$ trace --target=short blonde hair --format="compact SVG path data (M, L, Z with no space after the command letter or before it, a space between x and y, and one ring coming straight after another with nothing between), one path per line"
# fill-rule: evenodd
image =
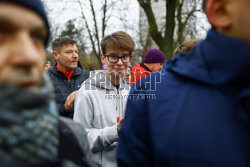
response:
M126 33L122 31L118 31L110 35L105 36L101 41L101 49L103 54L106 54L106 51L110 49L128 50L130 55L132 55L132 53L134 50L135 45L134 41L131 37L131 36Z

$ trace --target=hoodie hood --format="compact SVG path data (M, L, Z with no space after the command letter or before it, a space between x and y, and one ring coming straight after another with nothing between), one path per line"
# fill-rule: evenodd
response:
M208 32L206 39L197 44L195 48L190 52L184 53L177 55L175 59L169 61L165 64L165 68L173 72L186 78L195 80L215 87L226 88L240 89L248 87L250 84L250 79L249 75L250 69L250 44L224 35L219 33L213 29ZM238 91L237 89L232 91Z
M90 72L90 77L85 81L85 85L92 85L90 86L106 90L115 90L116 88L110 81L107 77L107 71L105 70L95 70ZM130 86L128 85L123 77L121 77L120 81L120 85L119 90L129 90Z

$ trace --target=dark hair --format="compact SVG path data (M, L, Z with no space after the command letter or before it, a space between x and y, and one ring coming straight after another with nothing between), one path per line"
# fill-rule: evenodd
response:
M202 4L202 8L204 12L205 12L205 11L207 0L203 0Z
M63 45L72 44L72 45L77 43L76 42L76 41L68 37L65 36L63 37L63 36L56 39L52 42L52 50L55 51L60 52L60 50Z
M113 49L128 50L130 55L131 55L134 50L135 43L134 42L130 35L122 31L119 31L114 33L110 35L105 36L102 40L101 42L101 46L102 52L104 55L108 49Z

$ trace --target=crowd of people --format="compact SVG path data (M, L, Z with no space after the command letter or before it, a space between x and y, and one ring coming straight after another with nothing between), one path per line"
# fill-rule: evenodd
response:
M55 38L52 43L53 56L55 60L54 64L46 60L45 48L49 45L50 29L46 12L40 0L0 0L0 99L0 167L7 167L51 166L70 167L78 166L87 167L144 167L148 166L195 167L203 167L230 166L245 167L250 166L250 81L249 73L250 69L250 0L203 0L203 8L212 27L204 40L192 40L182 43L175 49L173 59L167 61L163 52L155 48L149 49L145 55L143 62L132 67L130 64L135 46L135 42L130 35L122 31L115 32L104 37L101 41L101 60L106 69L102 70L88 71L80 64L77 46L77 41L66 36Z

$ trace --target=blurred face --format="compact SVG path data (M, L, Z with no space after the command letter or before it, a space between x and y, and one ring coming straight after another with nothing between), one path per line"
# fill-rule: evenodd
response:
M208 19L213 26L220 32L229 36L237 38L245 41L250 42L250 9L250 0L208 0L207 3L206 8L206 12Z
M53 53L54 56L56 61L57 61L57 64L61 70L66 71L71 71L71 70L76 68L79 59L78 54L78 50L76 44L67 44L62 46L59 53L58 54L55 50Z
M108 49L105 55L107 56L102 55L101 57L103 65L104 64L106 64L107 71L114 77L118 78L124 75L125 71L128 69L130 60L129 55L129 51L114 49L110 49L109 51ZM115 60L117 56L119 58L117 62L112 62L112 60ZM122 61L121 57L123 57L123 60L126 61L128 58L128 62L124 62Z
M45 64L44 69L44 71L47 71L51 66L51 64Z
M29 10L13 4L0 2L0 84L3 85L16 86L26 88L34 88L38 87L42 84L42 80L43 66L46 58L44 47L44 43L47 33L45 25L42 19L35 13Z
M230 0L232 1L228 8L229 8L230 12L231 12L232 23L232 27L231 33L234 37L250 42L250 0Z
M163 63L153 63L151 67L150 68L152 72L156 72L161 70L162 68Z

